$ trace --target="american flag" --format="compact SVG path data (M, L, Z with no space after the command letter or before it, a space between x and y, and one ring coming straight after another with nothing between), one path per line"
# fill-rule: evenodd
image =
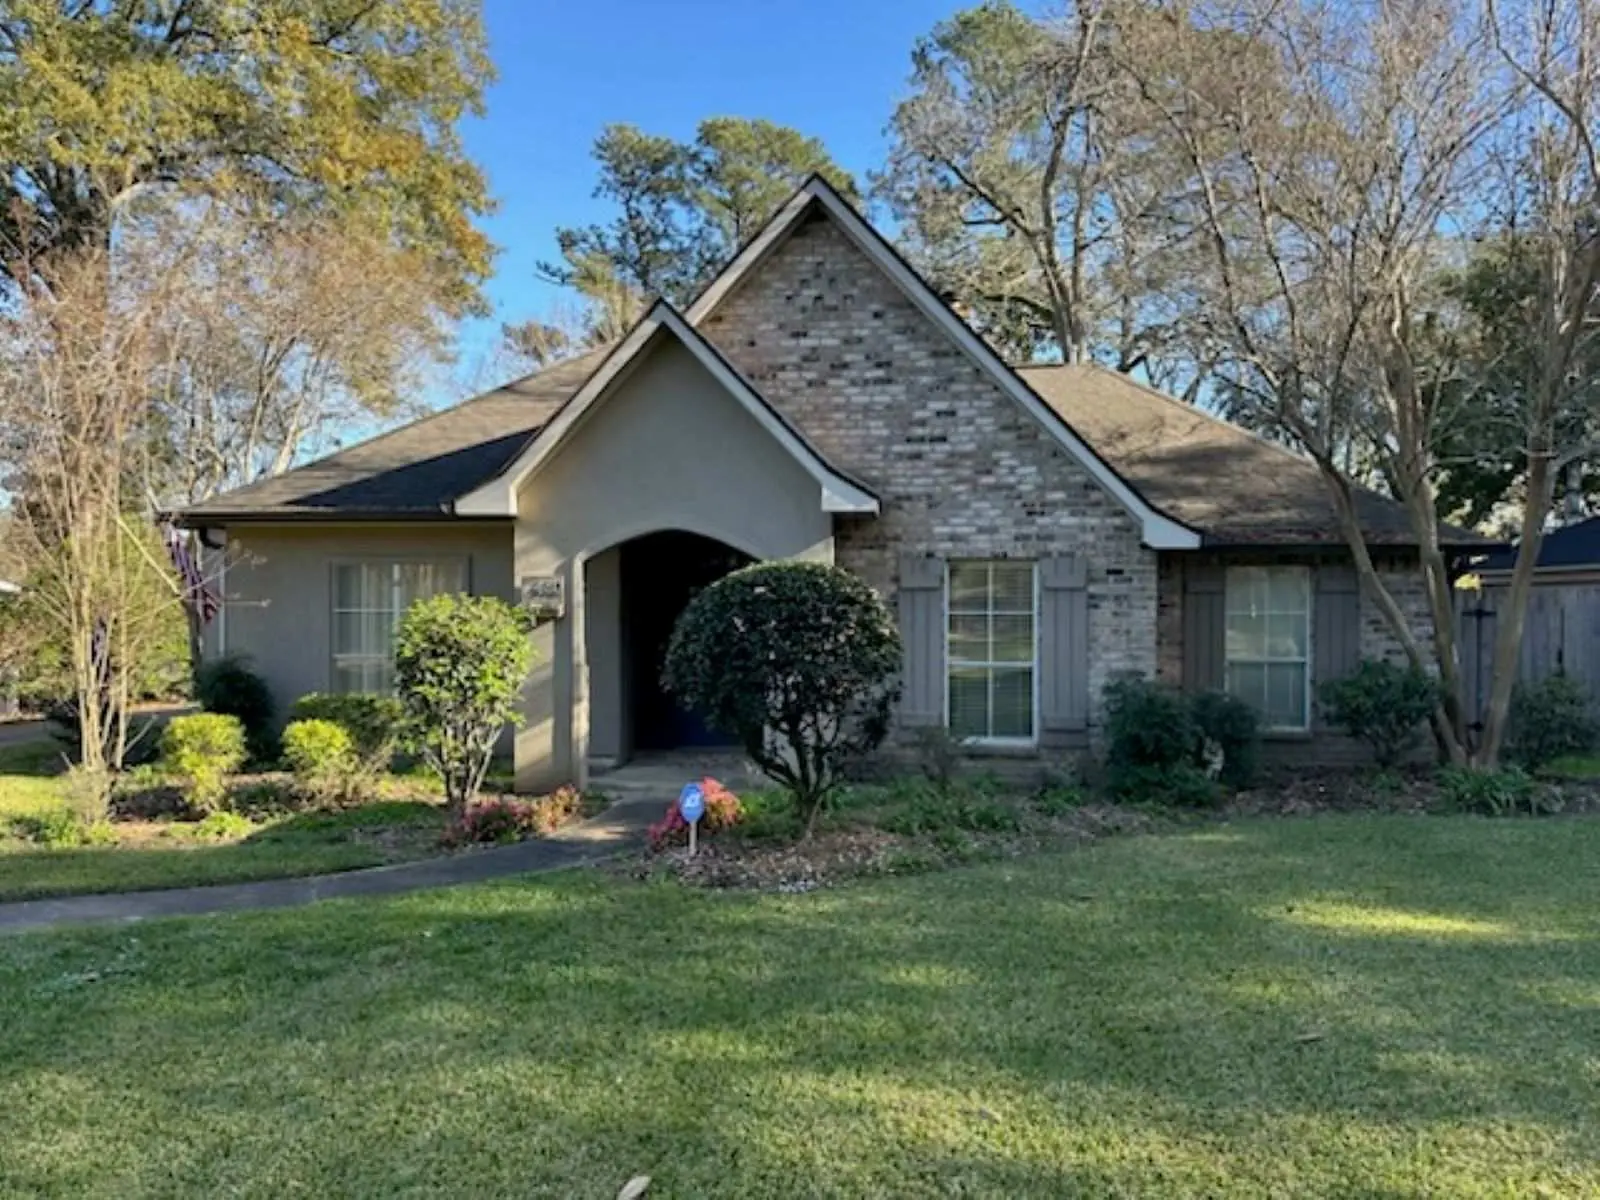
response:
M189 547L189 539L171 520L161 522L163 534L171 560L181 582L185 601L197 611L203 624L208 624L220 610L221 598L206 582L196 560Z

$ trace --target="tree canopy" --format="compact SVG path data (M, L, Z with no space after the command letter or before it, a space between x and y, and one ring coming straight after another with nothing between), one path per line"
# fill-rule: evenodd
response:
M463 152L455 127L465 113L480 111L484 87L492 77L478 0L353 0L142 0L138 3L103 3L90 0L9 0L0 10L0 279L49 249L106 244L119 210L140 192L165 186L225 196L245 192L265 197L285 211L312 210L427 257L456 309L475 307L492 248L473 222L490 207L483 175Z
M580 306L505 328L509 345L539 364L619 337L651 297L660 296L680 305L687 302L810 174L821 173L850 197L857 195L853 178L834 162L820 141L791 128L760 119L718 117L702 121L693 141L681 142L622 124L607 127L592 148L600 172L594 195L616 206L610 221L556 230L560 261L541 263L540 276L572 290Z

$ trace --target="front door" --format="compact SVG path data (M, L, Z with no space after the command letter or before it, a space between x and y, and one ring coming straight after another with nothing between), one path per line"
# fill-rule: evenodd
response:
M635 750L659 750L730 745L729 735L710 729L698 715L685 710L663 688L661 681L667 649L679 614L704 587L751 561L748 556L722 543L693 534L671 531L643 536L623 545L621 558L622 620L627 658L628 701Z

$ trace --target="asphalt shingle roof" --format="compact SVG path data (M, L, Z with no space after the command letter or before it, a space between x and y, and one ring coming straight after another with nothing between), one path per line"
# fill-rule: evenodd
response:
M1309 459L1116 372L1093 364L1019 367L1018 374L1152 505L1205 535L1207 543L1221 545L1298 545L1343 544L1332 502L1317 467ZM1399 545L1415 542L1407 514L1399 503L1378 493L1358 487L1354 498L1369 543ZM1476 545L1486 541L1469 531L1446 526L1441 532L1451 544Z
M1019 376L1150 503L1174 519L1202 532L1210 544L1315 545L1341 542L1324 484L1311 461L1110 370L1092 365L1020 367ZM604 359L608 347L547 369L316 462L207 501L183 514L190 524L245 519L417 518L450 514L452 502L502 471ZM1402 506L1374 492L1359 490L1356 498L1369 539L1378 544L1407 544L1413 539ZM1487 544L1465 530L1447 530L1451 542L1463 545Z
M1552 531L1546 534L1542 542L1536 566L1542 568L1600 567L1600 515ZM1477 565L1480 570L1512 570L1516 560L1516 547L1510 547L1487 556Z

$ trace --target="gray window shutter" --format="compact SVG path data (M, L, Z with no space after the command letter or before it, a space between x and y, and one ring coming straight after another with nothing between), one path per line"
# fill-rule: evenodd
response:
M1312 637L1312 694L1321 683L1341 678L1353 672L1360 660L1361 600L1358 577L1354 565L1341 564L1318 566L1314 573Z
M944 611L945 565L942 559L930 556L906 555L900 558L898 602L900 630L904 656L900 720L904 726L937 726L944 724L945 666L946 633Z
M1183 687L1191 691L1222 691L1226 684L1225 657L1226 573L1222 564L1191 562L1185 564L1184 578L1183 629Z
M1080 731L1088 728L1090 703L1089 686L1089 616L1086 562L1082 556L1068 555L1040 560L1040 671L1041 728L1043 732Z

